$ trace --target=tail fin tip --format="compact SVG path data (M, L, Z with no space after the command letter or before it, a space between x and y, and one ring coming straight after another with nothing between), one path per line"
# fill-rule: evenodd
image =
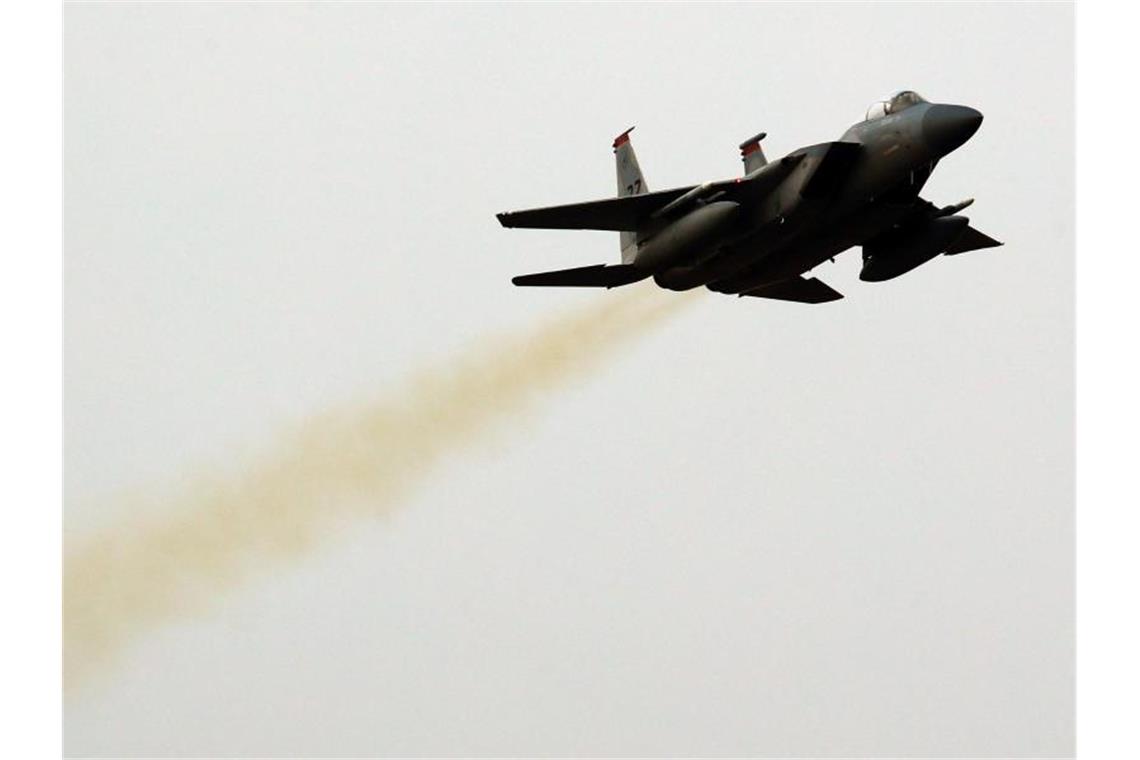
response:
M765 155L760 145L761 141L767 137L766 132L760 132L739 145L746 175L764 166L768 163Z

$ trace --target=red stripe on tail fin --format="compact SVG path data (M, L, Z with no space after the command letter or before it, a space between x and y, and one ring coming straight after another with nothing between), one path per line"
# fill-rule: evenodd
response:
M629 134L635 128L632 126L616 137L613 143L613 148L616 149L621 145L629 142Z
M761 132L745 141L739 145L741 156L745 166L745 175L762 167L767 164L767 160L760 146L760 142L766 137L766 133Z

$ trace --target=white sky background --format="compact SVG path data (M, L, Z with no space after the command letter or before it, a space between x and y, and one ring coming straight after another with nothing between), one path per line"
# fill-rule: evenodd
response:
M763 128L769 157L840 135L877 96L908 86L937 101L969 103L987 114L979 135L941 164L923 194L938 204L977 196L968 216L1007 247L938 260L884 285L859 283L857 250L815 272L848 298L820 308L710 295L619 357L444 467L391 520L357 525L299 565L276 567L199 618L153 632L66 704L68 754L1064 754L1072 749L1072 9L1066 5L638 7L69 6L66 15L66 513L68 533L81 536L156 505L123 498L203 472L236 470L296 421L382 389L491 333L538 324L597 293L512 288L511 274L618 260L617 234L499 229L495 211L613 195L612 137L630 125L643 170L656 189L739 173L737 142Z

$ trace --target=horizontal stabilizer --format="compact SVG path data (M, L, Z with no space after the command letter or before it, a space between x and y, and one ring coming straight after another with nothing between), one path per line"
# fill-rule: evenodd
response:
M946 255L954 255L970 251L1000 246L1004 245L972 227L967 226L960 236L954 241L946 251Z
M692 186L622 197L512 212L504 212L496 215L502 226L508 228L584 229L623 231L634 231L655 211L688 192Z
M646 278L649 274L630 265L595 265L585 267L515 276L511 281L517 286L580 287L601 287L610 288L632 283Z
M794 277L790 279L750 290L739 295L814 304L840 300L844 296L817 278Z

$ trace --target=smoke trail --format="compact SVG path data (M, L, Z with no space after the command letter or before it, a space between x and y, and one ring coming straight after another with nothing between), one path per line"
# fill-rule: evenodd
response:
M148 523L128 525L67 547L64 577L64 625L65 685L72 687L146 628L200 611L210 600L268 564L301 556L339 522L389 511L446 454L452 453L507 414L523 409L536 395L593 366L620 346L673 312L689 299L649 290L611 297L526 335L481 346L451 364L414 376L401 391L366 405L347 408L311 420L258 465L239 477L201 483L177 498L168 516Z

